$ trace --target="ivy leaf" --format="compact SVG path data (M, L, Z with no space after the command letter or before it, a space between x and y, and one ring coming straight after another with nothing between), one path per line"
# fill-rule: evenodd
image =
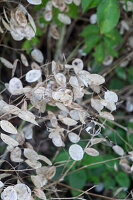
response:
M118 0L102 0L98 7L97 12L97 17L98 23L100 27L101 33L107 33L109 32L115 27L119 20L120 14L120 10L118 2Z

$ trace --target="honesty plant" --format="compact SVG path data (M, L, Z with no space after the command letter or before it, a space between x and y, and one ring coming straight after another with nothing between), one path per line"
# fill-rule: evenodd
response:
M1 131L0 136L2 144L6 144L5 154L9 156L8 160L14 163L13 168L18 176L13 176L12 170L7 173L0 174L0 191L2 200L34 200L35 197L45 200L49 190L44 193L45 187L49 184L53 186L54 181L58 183L64 180L64 175L61 173L60 177L56 180L53 179L57 171L57 165L48 156L40 154L29 140L33 139L33 130L35 126L40 127L42 123L46 123L47 139L51 141L54 149L68 149L69 158L72 163L72 167L75 162L80 161L87 155L96 157L102 154L100 150L96 149L94 145L101 143L105 143L117 154L122 157L119 163L122 169L127 173L132 173L133 169L133 165L130 167L130 160L133 161L133 151L128 152L129 159L123 158L126 154L122 147L108 140L101 134L101 130L105 128L105 122L114 120L113 112L117 109L119 99L116 92L107 89L105 85L106 81L104 76L89 71L81 58L72 59L68 64L65 58L61 61L53 60L47 63L45 59L42 51L35 47L31 50L30 55L22 53L15 59L13 63L4 56L0 56L0 61L3 67L8 68L11 72L10 80L5 85L5 89L8 95L13 96L14 100L11 104L2 95L0 101L0 125ZM1 34L5 28L11 35L14 40L19 41L24 39L31 40L36 36L36 26L34 20L27 10L27 8L19 4L9 11L3 8L3 16L1 20L4 28L0 28ZM51 22L49 30L50 36L55 39L60 41L60 35L57 24L53 23L54 15L54 9L58 9L57 19L64 25L70 25L72 20L68 13L70 4L75 4L78 8L82 2L79 0L51 0L46 3L44 8L40 9L39 13L47 23ZM103 23L102 12L106 17L106 6L113 8L112 0L109 5L106 0L97 8L97 13L92 14L89 20L91 24L82 31L81 36L87 38L88 34L87 30L94 30L99 42L103 39L103 34L108 34L116 25L119 18L119 11L116 15L116 21L111 22L111 26L106 26L110 18L107 16ZM101 63L107 67L111 65L115 56L106 54L106 56L102 58ZM123 20L120 24L120 34L123 35L125 31L129 31L130 23ZM17 170L21 172L27 173L30 178L26 183L17 173ZM18 67L19 62L26 73L19 77L16 72ZM40 0L27 0L28 4L35 5L39 5L44 2ZM86 147L82 147L81 142L83 134L88 135ZM127 106L127 110L132 111L133 105L130 98L128 99ZM13 180L12 185L8 185L1 179L8 178ZM20 126L16 127L12 120L14 118L20 122ZM121 65L127 66L131 59L127 58ZM129 11L133 8L133 3L127 1ZM46 106L56 107L56 111L48 110ZM10 163L3 155L3 159L0 163ZM128 42L133 48L133 41L131 37ZM113 31L114 36L118 36L117 31ZM122 0L121 2L123 9L126 9ZM95 27L97 22L100 27ZM119 8L116 6L115 12ZM115 1L117 6L119 3ZM115 19L112 15L111 19ZM37 21L37 15L35 21Z

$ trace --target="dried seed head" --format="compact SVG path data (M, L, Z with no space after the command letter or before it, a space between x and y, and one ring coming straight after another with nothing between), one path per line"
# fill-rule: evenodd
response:
M103 65L108 66L112 64L113 60L113 56L107 55L109 56L106 56L103 62Z
M1 194L1 199L4 200L17 200L18 198L17 197L17 193L13 186L8 186L8 187L4 189L4 190Z
M70 132L68 135L69 139L72 143L78 143L80 141L80 137L76 134L74 132Z
M59 13L58 16L58 20L62 22L62 23L67 25L71 24L71 20L69 16L65 15L66 14Z
M38 160L39 158L38 153L37 155L37 151L36 153L33 149L25 148L24 149L24 156L28 159L34 161L34 160Z
M57 73L55 76L55 79L58 84L63 87L66 87L66 79L65 75L61 73Z
M33 183L37 188L41 188L45 185L47 184L47 180L44 176L40 174L40 175L33 176L32 174L31 179Z
M111 102L117 102L118 101L118 97L116 93L108 90L104 93L104 97L106 101Z
M17 199L23 200L21 199L26 200L30 200L31 195L31 191L29 187L27 185L20 183L21 184L16 184L14 187L15 190L17 194Z
M114 117L111 113L107 112L103 111L105 112L99 112L99 115L104 118L108 120L114 120Z
M9 121L5 120L1 120L0 123L1 128L6 132L13 134L17 134L18 133L17 130Z
M97 14L92 14L90 18L90 23L92 24L96 24L97 20Z
M72 63L72 65L74 69L75 73L77 73L83 69L83 61L82 60L77 58L78 59L75 59Z
M53 15L51 10L49 11L50 10L46 11L45 11L44 15L44 19L49 22L50 21L52 20Z
M73 3L78 6L80 5L81 1L82 0L73 0Z
M65 0L66 5L67 4L71 4L73 0Z
M30 71L26 73L26 81L30 83L38 81L41 77L41 71L39 70L30 70Z
M42 164L38 161L34 160L27 160L29 159L25 160L25 161L27 164L28 165L32 168L35 169L41 168Z
M84 150L88 155L93 156L98 156L99 154L99 153L96 149L92 148L87 148Z
M39 63L42 63L44 61L44 57L42 53L39 49L34 49L31 53L32 58Z
M34 190L34 194L39 198L45 200L46 200L46 195L45 194L41 189L35 188Z
M81 160L83 158L84 152L81 146L77 144L72 144L74 145L71 145L69 149L69 153L72 159L76 161Z
M29 3L33 5L38 5L42 3L42 0L27 0L28 2Z
M13 64L9 62L9 61L2 57L0 57L0 60L4 66L10 69L13 69Z
M124 154L124 150L122 149L123 148L118 145L114 145L112 148L115 152L117 154L121 156L125 155Z
M22 10L18 9L17 9L15 13L15 17L17 22L20 26L25 27L27 24L27 20L25 15Z
M16 140L9 136L5 134L2 134L1 132L1 138L3 141L5 143L10 146L14 146L14 147L19 145L19 144Z
M21 159L21 153L22 155L21 150L19 147L16 147L11 151L10 156L11 161L16 162L23 162L23 159Z
M23 86L21 80L15 77L13 78L9 81L9 87L8 85L9 92L13 95L18 95L23 93Z
M4 185L4 184L1 180L0 183L0 190Z
M28 67L29 65L28 61L25 55L23 54L21 54L21 60L24 66Z

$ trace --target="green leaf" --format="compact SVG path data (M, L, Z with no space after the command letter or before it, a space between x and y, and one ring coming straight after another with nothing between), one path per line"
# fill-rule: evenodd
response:
M36 34L36 36L42 36L43 32L42 31L39 27L37 27Z
M121 140L122 137L125 141L126 139L126 135L125 131L120 128L119 128L114 129L118 132L116 133L117 132L113 132L109 135L109 139L115 143L117 143L119 146L120 144L120 146L125 144L123 140Z
M97 17L98 23L100 27L101 33L107 33L111 31L117 24L119 20L120 14L120 10L118 0L102 0L98 7L97 12Z
M118 30L116 29L114 29L108 33L105 34L105 36L112 40L114 43L115 44L117 44L121 42L122 40L122 38Z
M100 2L102 0L82 0L81 3L82 8L83 12L87 11L89 8L93 8L97 6Z
M118 79L119 78L115 78L110 81L109 89L115 89L113 90L118 89L118 90L124 87L124 82L123 81Z
M78 15L78 7L73 3L69 5L69 10L67 14L69 16L72 18L76 18Z
M115 182L114 178L109 176L106 174L104 181L104 187L110 189L115 187Z
M83 189L83 187L84 187L87 180L87 178L86 174L84 170L80 170L82 171L78 171L73 173L69 175L68 176L68 181L70 186L75 188L78 189ZM72 195L75 196L79 195L81 193L75 190L71 190Z
M95 58L97 62L97 63L101 63L104 59L105 56L103 44L101 43L97 45L95 51L93 55Z
M116 50L115 49L115 42L112 40L106 37L104 37L104 43L105 47L107 50L108 54L113 56L114 57L118 57L118 54Z
M119 172L119 173L115 175L115 178L117 182L121 187L125 187L129 188L130 184L130 180L128 175L127 174L123 172Z
M89 53L90 52L92 48L94 48L97 43L101 40L101 36L97 35L93 35L89 36L89 37L85 39L86 48L83 50L85 53Z
M115 71L118 77L124 80L126 80L126 76L125 69L122 67L118 67L114 69L116 70Z
M67 169L71 166L72 162L70 160L67 164L68 159L69 161L69 155L68 151L63 152L65 151L60 151L60 152L56 158L54 162L55 163L57 163L58 161L59 166L57 167L55 177L54 175L54 180L58 180L56 179L59 178L61 174L62 169L63 171L64 166L67 162L66 169ZM75 166L74 166L70 169L73 170L75 169ZM60 167L60 163L64 165L62 165Z
M37 11L41 9L42 8L44 8L49 0L43 0L41 4L34 6L34 10Z
M40 40L39 41L38 37L33 37L31 40L31 42L33 46L37 46L39 44Z
M67 152L62 152L64 151L60 152L61 153L57 155L59 156L57 156L55 162L65 161L69 160L69 153Z
M109 154L104 155L104 160L111 160L113 161L107 162L107 166L106 164L105 166L107 170L108 171L112 171L113 173L114 169L114 164L118 162L119 161L113 160L112 159L116 158L115 157L115 156L111 154L107 153ZM107 152L107 149L106 150ZM111 153L112 153L112 152L111 151Z
M59 9L58 9L54 7L53 10L53 19L56 24L60 27L64 25L63 23L58 20L58 14L60 13Z
M83 12L87 11L88 7L89 9L90 2L92 2L92 0L88 1L90 0L82 0L81 3L82 8Z
M87 168L86 167L87 175L87 181L90 182L94 183L95 184L99 184L100 183L101 175L103 176L103 174L105 170L104 164L103 166L98 166L98 167L93 169ZM93 173L93 177L92 175Z
M85 154L81 162L83 166L85 165L89 165L89 164L91 165L87 168L90 169L98 168L104 164L100 163L98 162L100 162L104 160L102 156L100 155L96 157L88 156L90 155ZM100 164L95 164L98 163L99 163Z
M27 54L29 54L31 52L32 48L32 44L30 40L28 40L24 41L24 43L22 45L22 49L26 50Z
M121 200L125 200L127 195L128 195L126 191L123 191L124 189L119 193L117 194L119 195L115 196ZM119 189L118 187L117 190Z
M49 110L53 112L57 111L59 109L55 106L54 106L47 104L46 107L47 112Z
M133 135L132 134L128 136L128 143L132 145L133 145Z
M128 128L133 129L133 122L129 121L128 124Z
M39 41L38 37L34 37L30 40L26 40L22 45L22 49L25 49L28 54L30 53L34 46L38 46L36 45L40 42Z
M97 35L95 34L99 34L99 27L96 25L89 25L87 26L83 29L83 30L80 35L84 37L86 37L90 36L94 34Z
M127 75L127 79L129 83L133 83L133 66L132 66L128 68Z

